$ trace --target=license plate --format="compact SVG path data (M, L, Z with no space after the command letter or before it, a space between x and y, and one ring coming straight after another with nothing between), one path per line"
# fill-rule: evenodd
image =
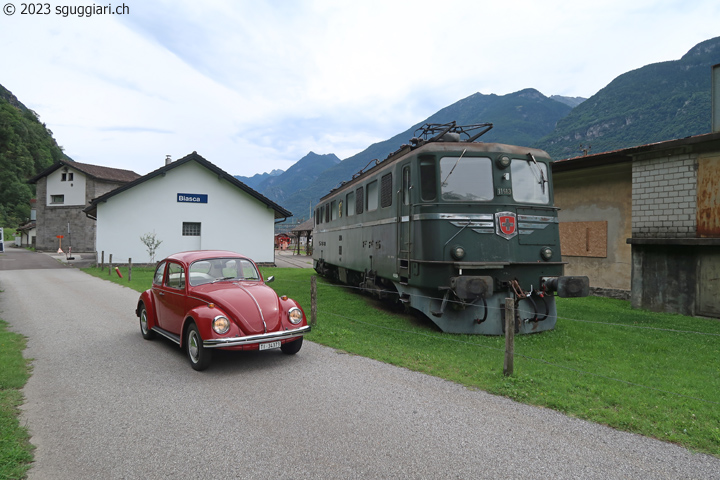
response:
M274 341L276 342L265 343L259 344L259 350L265 350L269 349L278 348L281 346L281 341Z

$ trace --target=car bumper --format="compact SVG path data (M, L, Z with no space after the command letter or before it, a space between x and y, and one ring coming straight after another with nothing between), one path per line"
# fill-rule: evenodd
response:
M311 327L307 325L296 329L241 337L236 337L217 339L210 339L202 341L205 348L223 348L240 346L271 341L282 340L302 336L310 331Z

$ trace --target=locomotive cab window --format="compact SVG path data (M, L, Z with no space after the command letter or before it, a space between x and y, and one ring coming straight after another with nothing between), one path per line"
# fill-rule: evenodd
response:
M524 159L514 159L511 163L511 169L513 198L518 202L537 204L545 204L549 203L549 189L547 167L545 163L529 161Z
M402 174L402 201L403 205L409 205L410 176L410 166L404 166Z
M492 200L494 195L492 175L493 171L491 159L486 157L444 157L440 159L441 200L457 202L480 201Z
M336 206L336 201L332 201L331 204L330 211L331 209L331 220L336 220L338 217L338 210Z

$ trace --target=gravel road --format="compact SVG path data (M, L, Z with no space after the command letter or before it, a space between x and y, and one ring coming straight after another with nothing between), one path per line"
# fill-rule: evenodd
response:
M677 446L574 419L546 409L527 406L431 377L307 342L295 357L275 351L216 354L209 371L192 371L181 349L164 340L143 341L134 312L138 294L130 289L89 276L73 268L31 270L0 270L0 316L29 338L26 356L33 358L34 372L24 391L23 422L28 425L36 451L29 479L131 479L328 478L601 479L720 479L720 459L693 453Z

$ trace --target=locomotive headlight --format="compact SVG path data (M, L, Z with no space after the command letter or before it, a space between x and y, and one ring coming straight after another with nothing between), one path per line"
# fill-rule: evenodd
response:
M549 247L545 247L541 248L540 253L541 257L546 261L551 259L553 255L553 250Z
M503 169L508 168L506 167L510 166L511 160L508 156L503 155L496 160L496 164L498 168Z
M454 259L459 260L463 259L465 255L465 249L461 246L456 246L451 249L451 254Z
M299 324L302 320L303 316L302 312L300 309L296 307L292 307L288 312L288 318L290 322L294 325L295 325Z
M224 316L218 316L214 318L212 323L212 327L215 332L219 334L223 334L227 333L230 327L230 323L228 319Z

